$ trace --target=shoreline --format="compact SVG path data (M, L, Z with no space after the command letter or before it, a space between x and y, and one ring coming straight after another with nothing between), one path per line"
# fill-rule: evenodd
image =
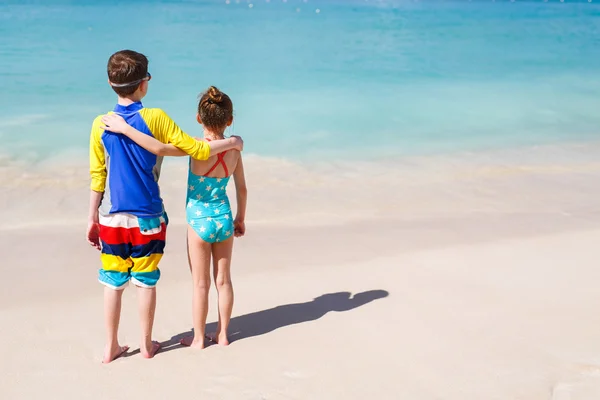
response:
M280 224L310 226L326 226L382 218L405 220L490 213L502 214L536 212L560 213L597 212L600 208L589 196L580 195L581 191L600 194L594 186L594 177L600 178L600 162L596 160L600 151L600 142L572 144L568 146L541 146L483 153L468 153L431 157L400 158L394 161L369 162L365 161L348 162L338 161L303 164L283 159L269 158L249 154L244 159L249 190L248 221L261 225ZM3 221L0 231L57 225L86 224L89 180L87 163L76 168L47 165L40 169L0 168L0 217ZM172 223L183 223L187 169L186 159L168 159L164 161L160 181L161 193ZM230 199L235 203L230 184Z
M576 151L583 151L588 152L594 149L600 150L600 133L596 139L590 135L586 138L556 140L537 143L522 143L472 148L458 148L445 151L417 153L398 153L395 157L388 154L376 157L376 153L369 153L364 159L339 153L337 157L324 161L319 155L309 159L259 154L245 151L243 154L246 159L309 168L313 165L318 166L333 164L351 165L355 163L371 165L380 163L402 165L415 163L426 164L436 160L466 160L492 156L502 160L511 155L522 155L527 152L536 154L543 151L556 151L566 153ZM85 170L88 166L88 147L79 147L66 149L59 153L32 161L22 157L16 157L12 154L0 153L0 170L36 174L40 168L47 169L54 173L63 169L70 175L79 175L82 166ZM187 157L164 157L170 161L187 159Z

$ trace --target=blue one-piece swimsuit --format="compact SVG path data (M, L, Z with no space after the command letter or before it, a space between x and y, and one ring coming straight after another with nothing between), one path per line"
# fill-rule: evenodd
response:
M208 172L204 175L197 175L192 172L191 163L189 168L187 198L186 200L187 206L186 210L187 222L199 236L204 241L210 243L221 242L226 240L233 235L234 231L233 221L231 209L228 197L226 192L226 188L230 178L226 165L223 158L225 152L218 154L218 160ZM221 163L227 176L224 178L217 178L205 176L210 174Z

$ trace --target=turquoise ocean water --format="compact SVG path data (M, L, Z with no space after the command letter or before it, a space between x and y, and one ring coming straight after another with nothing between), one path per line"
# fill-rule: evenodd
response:
M153 78L145 106L164 108L187 132L198 135L201 131L195 122L196 98L200 91L213 83L232 96L237 115L232 132L244 136L248 153L302 160L360 157L370 159L594 139L600 136L600 1L384 1L267 0L219 1L131 0L127 1L7 0L0 1L0 160L86 159L89 130L93 117L112 108L116 99L106 82L105 63L112 52L129 47L148 55Z

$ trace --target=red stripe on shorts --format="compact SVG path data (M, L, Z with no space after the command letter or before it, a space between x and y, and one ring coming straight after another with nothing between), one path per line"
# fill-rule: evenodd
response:
M127 244L131 243L133 246L144 245L154 240L159 240L166 241L166 224L161 222L161 232L155 234L147 235L142 234L138 227L127 228L117 227L111 227L100 225L100 239L106 243L112 245L123 244Z

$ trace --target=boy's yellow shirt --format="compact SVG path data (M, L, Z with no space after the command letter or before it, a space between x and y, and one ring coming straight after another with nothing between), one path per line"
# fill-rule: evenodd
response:
M107 132L102 129L101 116L97 116L93 123L90 140L90 160L91 190L105 193L99 210L102 215L124 212L141 217L156 217L163 214L163 206L158 181L163 158L155 155L139 146L123 135ZM129 125L163 143L173 145L197 160L207 160L210 156L210 147L207 142L196 140L182 131L161 108L145 108L140 101L127 106L117 105L113 111L123 117Z
M171 144L180 149L193 158L200 160L207 160L210 156L210 147L206 142L197 140L182 131L178 125L160 108L141 108L138 113L144 121L153 137L163 143L167 144ZM101 138L104 130L100 128L102 115L95 118L92 126L90 142L90 161L91 189L98 192L103 192L105 188L105 184L107 173L105 148ZM138 128L134 121L133 127Z

